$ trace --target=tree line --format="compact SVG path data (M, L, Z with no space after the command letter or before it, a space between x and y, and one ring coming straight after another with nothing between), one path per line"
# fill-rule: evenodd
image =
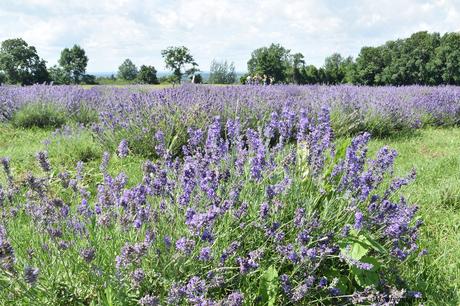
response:
M413 34L408 38L389 41L378 47L362 47L356 59L335 53L327 57L321 67L309 64L302 53L294 53L279 44L274 44L254 50L247 64L248 72L239 79L241 83L260 83L329 84L388 85L436 85L445 84L460 85L460 33L447 33L443 35L421 31ZM97 82L96 77L86 73L88 58L84 49L77 45L63 49L57 64L47 69L45 61L38 56L36 48L27 44L22 38L3 40L0 49L0 83L29 85L36 83L73 84L93 84ZM111 80L117 79L132 83L155 84L160 82L181 83L185 78L194 83L204 82L197 63L186 46L167 47L161 51L167 69L171 71L172 75L157 79L157 70L152 65L141 65L139 68L128 58L119 66L117 76L112 76ZM232 84L238 81L233 62L213 60L210 67L210 74L207 82L211 84Z
M443 84L460 85L460 33L447 33L442 36L438 33L430 33L424 31L413 34L408 38L389 41L378 47L363 47L355 60L351 57L344 57L338 53L333 54L325 59L324 65L320 68L313 65L307 65L304 56L300 53L294 53L278 44L272 44L268 47L259 48L252 52L251 58L248 62L248 74L241 78L242 82L250 81L262 76L272 77L276 83L315 84L341 84L345 83L363 85L409 85L413 84L428 85L439 85Z

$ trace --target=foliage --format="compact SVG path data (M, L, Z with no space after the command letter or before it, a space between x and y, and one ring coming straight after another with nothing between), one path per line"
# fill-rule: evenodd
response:
M200 84L203 83L203 76L202 78L201 74L195 74L190 77L192 83L196 84Z
M88 62L88 58L85 53L84 49L77 45L75 45L71 48L66 48L62 50L59 61L59 65L66 71L74 84L79 84L82 80L82 78L86 71L86 67Z
M208 83L213 84L232 84L236 82L236 74L234 64L232 61L230 64L226 61L220 62L213 60L210 67L210 73Z
M36 127L42 128L59 127L63 125L67 122L67 118L65 109L60 106L55 104L45 103L34 103L32 104L28 104L22 107L17 111L15 113L12 119L13 125L17 127L27 128Z
M130 59L125 59L125 61L119 66L117 76L122 79L130 81L135 80L138 75L138 69Z
M142 84L159 84L156 73L157 73L156 68L155 70L154 66L151 66L141 65L139 73L137 77L137 81Z
M268 47L262 47L257 49L252 52L251 57L247 64L249 74L253 76L257 75L260 76L264 76L273 77L275 83L283 83L287 81L288 71L291 66L291 61L290 50L286 49L279 44L272 44Z
M176 82L180 84L183 74L192 75L196 72L196 68L198 65L195 61L188 48L184 46L180 46L178 47L169 47L161 51L161 54L165 60L166 68L170 69L173 73L176 78ZM184 71L186 67L191 65L192 67Z
M24 40L20 38L15 39L8 39L2 42L0 50L0 72L4 75L7 82L13 84L30 85L36 83L43 83L49 81L49 75L46 66L46 62L39 57L34 46L29 46Z
M347 72L349 74L350 67L353 65L353 60L351 57L343 58L339 53L335 53L325 59L324 71L325 75L326 83L329 84L337 84L346 83Z
M441 37L438 33L419 32L412 34L409 38L390 41L379 47L363 47L356 60L356 66L350 77L355 84L374 85L406 85L415 84L428 85L451 84L459 85L460 66L458 64L460 56L458 50L460 43L460 34L456 33L447 33Z
M53 84L60 85L69 84L71 83L71 79L69 75L62 67L55 65L49 68L50 79L52 80Z

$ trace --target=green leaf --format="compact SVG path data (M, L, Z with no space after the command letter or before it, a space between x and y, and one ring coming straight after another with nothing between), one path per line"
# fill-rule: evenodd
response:
M363 288L369 286L373 286L371 285L377 286L379 282L379 276L377 272L373 271L362 270L355 267L352 268L355 279L358 285Z
M377 241L371 237L368 233L363 233L363 235L359 237L360 239L363 238L363 241L369 245L375 250L380 253L383 254L387 253L386 249Z
M278 272L274 266L270 266L261 276L260 280L259 289L259 295L262 299L263 304L268 304L266 305L272 306L276 305L276 301L278 290L279 285L278 276Z
M349 254L352 259L359 260L368 253L368 249L364 244L355 242L357 243L353 243L351 246L350 254Z
M381 264L378 260L373 257L368 256L364 256L360 261L364 263L369 263L373 265L373 268L369 270L360 269L354 266L351 269L352 274L353 274L358 285L362 287L370 286L372 285L377 286L380 280L379 276L378 271L381 266Z
M369 249L367 245L364 243L358 240L354 240L354 242L350 244L351 243L340 243L341 249L340 247L341 253L345 256L347 256L355 260L359 260L368 253Z

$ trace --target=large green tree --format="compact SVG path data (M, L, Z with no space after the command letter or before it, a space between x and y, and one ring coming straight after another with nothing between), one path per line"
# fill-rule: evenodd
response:
M289 71L292 66L292 61L290 53L290 50L286 49L279 44L272 44L268 47L262 47L257 49L252 52L251 57L247 64L249 73L253 76L257 75L262 76L273 77L275 83L288 82Z
M437 82L440 83L456 85L460 85L460 33L447 33L441 37L440 45L435 51L435 56L432 62L433 69L438 77Z
M137 79L136 78L138 74L138 70L134 63L129 59L126 59L119 67L117 76L122 79L131 81L135 79Z
M381 74L388 63L385 60L383 56L383 47L363 47L360 52L356 60L356 67L355 74L353 79L354 83L366 85L381 85Z
M138 82L142 84L159 84L156 73L158 73L154 67L155 66L150 66L142 65L138 74L137 77Z
M71 48L66 48L62 50L61 55L59 61L60 66L68 73L73 83L78 84L82 81L82 78L85 73L88 62L88 57L87 57L84 49L77 45L75 45Z
M436 48L440 45L440 37L438 33L429 33L425 31L412 34L409 38L401 40L387 42L384 47L384 51L383 55L389 62L384 70L382 78L382 83L387 84L401 85L420 84L429 84L434 85L438 83L438 74L433 63Z
M236 82L236 74L234 64L233 62L229 64L227 61L220 62L213 60L210 67L210 74L208 82L211 84L232 84Z
M168 47L167 49L160 51L165 61L166 68L171 70L176 78L176 82L180 83L184 74L189 75L193 75L197 70L198 65L195 61L188 48L184 46Z
M54 84L61 85L66 84L70 84L72 80L70 78L69 74L61 67L57 65L55 65L49 68L50 79L53 81Z
M305 64L304 55L300 53L295 53L292 57L292 82L296 84L305 84L306 78L305 80L305 76L302 73L302 71L305 66Z
M15 39L8 39L2 42L0 49L0 74L4 75L4 79L11 84L17 84L28 85L36 83L41 83L49 81L49 74L46 68L46 62L38 56L35 46L29 46L22 38L17 38Z
M319 77L318 69L313 65L307 65L309 66L305 66L302 70L302 73L305 85L306 84L315 84L320 82Z
M352 73L354 63L352 57L343 58L339 53L335 53L325 59L324 71L325 73L326 83L331 84L339 84L348 82L351 78L350 74Z

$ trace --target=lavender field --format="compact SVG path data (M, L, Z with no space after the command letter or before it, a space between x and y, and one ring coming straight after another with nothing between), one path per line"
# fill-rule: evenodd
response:
M36 85L28 87L0 86L0 208L0 301L13 305L332 305L458 304L460 296L459 234L460 206L460 87L450 86L433 87L298 86L291 85L218 87L198 85L152 90L146 85L122 88Z

